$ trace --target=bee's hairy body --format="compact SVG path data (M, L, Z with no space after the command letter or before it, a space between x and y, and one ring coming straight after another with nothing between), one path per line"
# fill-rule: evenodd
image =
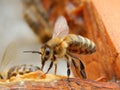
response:
M61 57L65 55L67 51L68 52L80 54L89 54L95 52L95 44L91 41L90 40L79 35L80 36L72 34L68 34L68 35L62 38L57 37L53 39L52 39L45 44L52 49L53 49L53 50L52 54L53 52L56 56Z

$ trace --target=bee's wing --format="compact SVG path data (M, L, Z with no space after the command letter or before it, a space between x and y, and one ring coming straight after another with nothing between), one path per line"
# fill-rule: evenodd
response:
M66 20L64 16L60 16L60 18L59 16L55 24L53 34L53 38L58 37L62 37L66 36L69 32L69 28Z
M8 67L8 65L11 61L15 60L16 54L16 46L15 42L11 42L7 47L4 52L2 58L2 60L0 62L0 72L1 74L6 67L7 65Z

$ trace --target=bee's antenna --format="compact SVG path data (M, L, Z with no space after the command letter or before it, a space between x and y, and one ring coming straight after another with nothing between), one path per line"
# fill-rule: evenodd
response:
M41 52L37 51L23 51L23 53L34 53L43 54Z

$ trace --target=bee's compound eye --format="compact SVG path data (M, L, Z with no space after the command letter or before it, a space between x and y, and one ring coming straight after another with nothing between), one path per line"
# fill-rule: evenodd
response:
M50 48L46 48L45 50L45 54L48 55L50 54Z

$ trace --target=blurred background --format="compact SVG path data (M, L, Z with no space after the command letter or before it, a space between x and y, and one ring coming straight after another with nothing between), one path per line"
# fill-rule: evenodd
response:
M11 67L12 66L20 64L29 64L36 65L40 67L41 66L40 61L40 55L36 54L27 53L27 54L22 52L26 50L36 50L38 51L41 45L40 44L38 39L26 22L23 17L23 6L21 2L21 0L0 0L0 61L1 59L0 68L0 72L5 71ZM56 74L65 75L66 75L66 62L64 60L60 60L58 64L58 73ZM48 61L45 67L45 71L46 70L49 63ZM54 69L53 67L52 70L51 69L50 73L53 73Z

